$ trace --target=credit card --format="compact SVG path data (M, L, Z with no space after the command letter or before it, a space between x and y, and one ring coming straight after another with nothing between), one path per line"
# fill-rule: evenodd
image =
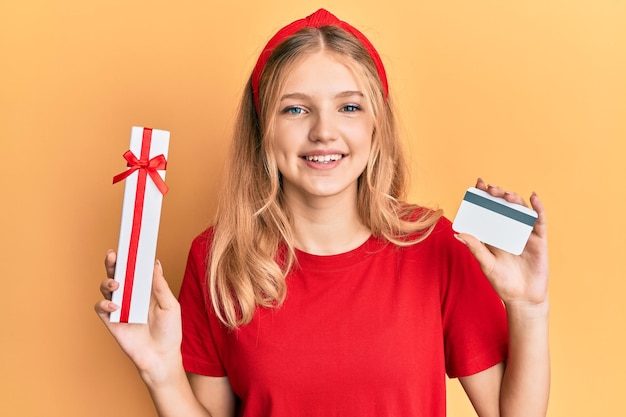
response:
M492 196L485 191L472 187L467 190L453 223L453 231L470 234L483 242L516 255L522 254L538 216L537 212L522 205L511 203L502 198Z

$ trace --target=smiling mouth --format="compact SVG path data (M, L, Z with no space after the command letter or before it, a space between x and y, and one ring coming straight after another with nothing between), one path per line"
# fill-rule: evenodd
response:
M330 154L328 155L306 155L301 158L305 159L307 161L316 163L325 164L337 161L345 157L347 155L341 154Z

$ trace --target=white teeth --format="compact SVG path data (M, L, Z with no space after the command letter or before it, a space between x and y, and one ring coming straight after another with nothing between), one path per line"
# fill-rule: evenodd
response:
M327 163L332 161L336 161L342 158L342 154L332 154L330 155L308 155L304 157L307 161L309 161L321 163Z

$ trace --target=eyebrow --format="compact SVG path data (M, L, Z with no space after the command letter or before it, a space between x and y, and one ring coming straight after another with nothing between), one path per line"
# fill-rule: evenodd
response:
M343 91L336 94L334 98L343 98L347 97L356 96L364 97L364 95L361 91L355 90L346 90L348 91ZM280 100L293 99L307 99L311 97L304 93L294 92L296 93L289 93L282 96Z

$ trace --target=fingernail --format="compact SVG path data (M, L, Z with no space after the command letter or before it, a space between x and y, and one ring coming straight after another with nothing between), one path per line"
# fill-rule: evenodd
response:
M118 310L120 307L116 304L112 302L111 301L108 305L108 308L112 310L113 311Z
M161 266L161 264L159 260L157 258L155 261L155 265L159 266L160 268Z
M454 237L459 241L465 245L467 245L467 242L462 239L459 235L460 234L455 234Z

